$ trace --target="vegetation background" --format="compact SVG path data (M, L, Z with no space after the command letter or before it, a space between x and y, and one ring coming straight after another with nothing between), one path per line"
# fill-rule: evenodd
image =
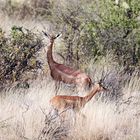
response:
M139 128L140 130L140 86L140 34L140 0L81 0L77 1L73 0L5 0L0 0L0 87L0 140L49 139L57 139L94 140L127 140L132 139L136 140L140 139ZM110 89L110 93L102 93L94 98L82 111L86 115L86 119L80 117L77 121L75 126L69 127L69 124L59 122L58 117L54 120L47 120L49 117L48 113L49 109L49 99L54 96L55 90L54 83L49 74L49 70L45 53L44 48L48 43L48 39L43 36L42 30L52 34L62 33L62 36L56 40L54 50L54 56L57 61L75 68L79 68L89 74L93 81L98 81L101 77L102 73L110 73L107 77L105 83ZM69 95L74 94L72 88L62 84L58 94L65 94ZM69 120L74 117L72 115Z

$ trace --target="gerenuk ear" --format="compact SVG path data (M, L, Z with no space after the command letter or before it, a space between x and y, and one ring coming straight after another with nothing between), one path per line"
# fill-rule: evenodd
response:
M61 36L63 34L60 33L56 35L55 38L55 39Z
M50 35L43 31L42 31L45 36L49 38L50 38Z

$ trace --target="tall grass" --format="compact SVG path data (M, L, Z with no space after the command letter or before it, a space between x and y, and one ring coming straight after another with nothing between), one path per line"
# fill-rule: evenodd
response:
M109 94L113 93L100 93L93 98L81 111L86 117L78 116L74 126L73 124L69 126L67 123L62 122L57 118L48 124L49 120L45 119L47 117L50 110L50 106L49 101L55 94L54 82L49 78L51 77L46 77L42 80L38 80L33 83L29 89L25 91L23 90L13 91L12 89L1 93L0 100L0 140L20 140L28 139L33 140L38 139L41 134L42 138L40 137L41 140L46 139L55 139L92 140L119 140L140 139L139 128L140 130L140 119L139 115L140 111L139 109L140 105L140 95L139 86L140 82L138 77L134 76L123 86L121 91L122 95L117 100L111 100ZM59 89L59 94L69 95L71 90L68 90L67 86L62 86L60 90ZM100 77L101 74L99 72L103 71L103 68L100 69L100 64L93 64L97 68L94 72L96 76L94 77ZM68 121L72 121L74 116L73 115L68 118ZM47 131L48 133L42 135L43 131ZM90 70L92 64L88 66ZM103 96L105 96L103 101Z

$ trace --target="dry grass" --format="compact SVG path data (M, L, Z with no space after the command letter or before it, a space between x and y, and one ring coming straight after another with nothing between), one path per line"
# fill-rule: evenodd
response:
M97 96L88 103L82 111L82 112L86 117L79 116L74 126L72 124L70 128L70 126L64 122L60 122L59 117L49 122L47 119L45 125L45 118L50 110L49 101L52 96L54 96L54 84L48 76L48 79L36 81L34 82L28 91L21 90L15 92L15 91L10 90L1 94L0 101L1 110L0 113L0 140L20 140L29 139L34 140L38 138L42 131L48 131L48 133L42 136L42 140L46 138L47 140L52 139L67 139L80 140L78 139L87 140L126 140L133 139L135 140L140 138L139 130L140 128L140 119L139 115L140 111L139 109L140 101L140 93L138 85L139 81L138 77L132 78L129 83L126 84L123 89L124 95L118 100L114 101L110 101L109 95L102 101L102 96L107 93L101 93L97 100ZM70 94L66 87L62 87L59 94ZM70 116L69 119L71 119L75 116Z

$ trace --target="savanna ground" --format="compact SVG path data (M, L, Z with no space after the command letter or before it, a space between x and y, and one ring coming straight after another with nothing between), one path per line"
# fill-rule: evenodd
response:
M0 69L1 82L0 101L0 140L60 140L62 139L67 140L140 140L140 91L139 64L140 56L139 13L139 3L134 0L130 1L122 1L126 7L121 6L117 7L114 2L109 0L104 3L104 1L74 1L46 1L30 0L28 1L1 1L0 27L3 31L0 31L0 51L1 55L0 58L1 62ZM45 52L43 47L47 45L48 39L43 37L42 29L50 33L56 33L61 32L62 36L56 40L54 50L54 56L56 61L81 69L90 75L94 83L102 77L102 73L107 75L104 83L110 90L94 96L92 100L81 110L85 117L78 115L76 121L73 125L74 114L68 111L68 118L65 122L61 122L59 116L55 118L49 114L50 108L49 100L55 95L55 84L50 75ZM79 95L74 91L72 86L61 84L58 94L69 95ZM28 88L17 85L23 82L28 82ZM31 53L28 49L29 46L33 46L32 55L29 57ZM23 55L15 50L23 48ZM128 15L127 10L131 13L133 15ZM28 62L26 65L24 59ZM23 27L20 31L19 27ZM83 96L86 94L79 94Z

